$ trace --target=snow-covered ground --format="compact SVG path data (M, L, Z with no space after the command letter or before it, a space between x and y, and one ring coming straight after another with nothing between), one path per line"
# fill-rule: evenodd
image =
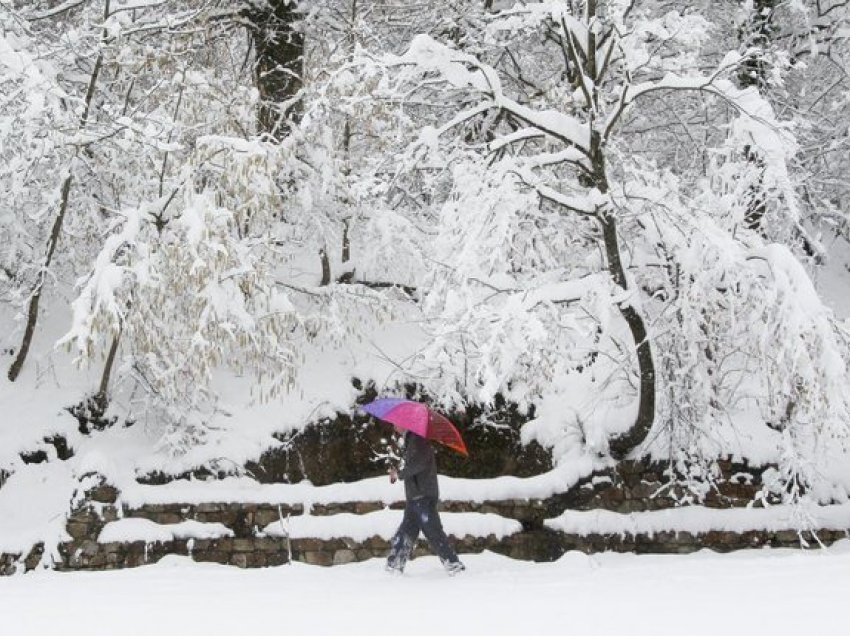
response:
M39 572L0 580L0 614L5 635L51 634L183 636L229 634L429 634L497 634L663 635L814 634L847 634L844 610L850 590L850 540L827 549L810 551L768 549L720 555L708 551L681 556L567 553L559 562L542 564L516 561L490 553L465 556L468 571L449 579L434 556L413 560L402 577L385 574L381 560L327 568L297 564L259 570L245 570L210 564L195 564L181 557L168 557L158 564L130 570L90 573Z

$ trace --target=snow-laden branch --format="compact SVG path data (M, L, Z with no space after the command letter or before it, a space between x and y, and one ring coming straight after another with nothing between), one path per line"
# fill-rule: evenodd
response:
M596 209L588 203L587 197L576 197L567 195L551 187L544 184L536 184L532 186L542 199L558 205L570 211L581 215L592 216L596 216Z
M560 304L577 302L592 292L597 292L601 289L605 289L611 285L611 280L607 273L600 272L577 279L556 282L529 289L523 290L523 309L530 310L541 304Z
M485 95L494 107L502 109L546 134L556 138L566 144L588 151L590 144L590 130L587 124L576 118L552 109L539 111L520 104L506 95L496 70L471 55L454 50L426 35L420 34L414 38L407 52L400 56L388 56L384 59L390 67L412 66L424 73L437 73L444 81L457 88L471 88Z
M57 343L57 347L75 342L81 354L87 352L93 337L95 319L102 313L106 313L116 332L126 309L116 297L118 290L123 284L127 268L116 263L119 253L127 246L134 245L141 228L141 219L147 212L144 207L126 211L122 216L122 220L113 224L113 229L121 223L121 229L109 236L95 259L92 269L87 278L79 281L80 291L78 297L72 303L73 316L71 329Z
M51 18L71 10L88 2L90 0L67 0L58 5L49 9L32 13L26 16L29 21L36 21Z
M539 129L531 127L532 128L523 128L503 136L492 141L489 147L492 152L496 152L511 144L525 141L536 138L544 137L545 133Z
M593 189L579 196L570 195L560 191L542 181L535 173L536 168L563 162L579 163L573 159L578 155L578 150L569 148L562 152L536 155L529 158L517 158L508 171L514 174L524 186L531 188L541 199L555 204L571 212L584 216L596 216L598 208L607 202L607 198L597 190Z
M436 129L430 128L423 129L420 138L428 138L432 134L438 137L458 126L494 108L494 103L484 102L460 113L453 118L448 122Z
M587 158L578 148L570 147L561 151L545 153L540 153L530 156L525 159L527 166L534 168L538 168L557 165L563 163L577 164L585 168L582 160Z
M590 147L590 126L575 118L558 111L551 109L540 111L524 106L503 95L496 95L494 99L496 105L535 127L569 145L575 146L587 153Z
M654 91L669 90L708 90L713 91L717 90L715 83L722 75L738 67L745 58L739 53L732 51L725 56L723 60L711 74L694 76L681 76L674 73L668 73L661 80L644 82L636 85L629 85L625 87L625 103L629 104L633 102L639 97Z

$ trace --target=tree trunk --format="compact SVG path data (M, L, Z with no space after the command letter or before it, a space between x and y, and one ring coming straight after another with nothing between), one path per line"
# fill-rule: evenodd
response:
M635 422L629 430L609 440L610 454L616 459L622 459L630 452L645 440L650 431L655 418L656 405L655 394L656 377L652 350L643 318L628 300L617 305L621 314L627 324L636 347L639 379L639 402L637 416ZM601 222L608 268L616 284L625 290L629 288L622 263L619 249L616 222L610 215L604 215Z
M769 46L776 29L772 21L774 11L779 2L778 0L754 0L751 13L747 22L740 30L741 45L748 48L755 47L766 50ZM737 75L738 83L741 88L754 87L760 91L767 85L769 65L762 57L750 57L743 62ZM748 229L763 233L762 222L767 209L766 196L762 187L762 180L760 176L758 182L751 186L744 221L745 225ZM747 145L744 150L746 160L755 166L763 173L764 162L758 151Z
M106 360L97 395L106 403L108 388L112 370L120 341L121 331L119 330L114 337Z
M13 362L8 371L8 379L13 382L17 379L28 355L38 318L40 302L48 270L52 262L53 255L60 236L61 230L67 210L72 180L72 176L69 172L62 184L60 198L60 206L49 237L47 251L31 295L27 315L27 320L21 345Z
M261 101L258 114L258 128L278 139L286 138L290 128L288 117L297 122L299 110L293 101L302 85L304 42L304 35L294 27L298 17L296 0L250 0L243 14L248 20L256 58L254 74Z
M53 224L48 241L46 254L32 291L27 314L27 320L21 345L13 362L8 371L8 379L13 382L17 379L28 355L38 318L39 312L39 307L48 271L51 264L67 213L71 187L73 179L72 170L72 165L68 165L68 172L61 186L59 210ZM96 85L103 62L103 55L101 51L96 59L89 81L85 98L84 109L80 119L80 131L86 127L95 90ZM110 2L107 0L104 9L104 21L110 16Z
M618 303L618 308L628 327L636 348L639 382L639 402L636 420L629 430L609 440L609 450L612 457L622 459L643 442L649 433L654 422L656 411L656 376L652 349L643 317L628 300ZM596 58L596 36L592 31L588 34L587 57L583 62L585 76L593 79L593 84L586 88L589 98L588 108L591 130L589 154L591 162L593 184L603 195L609 191L603 142L600 134L594 127L594 116L598 107L598 90L595 83L598 78L598 66ZM608 270L616 285L625 290L630 289L623 264L619 244L619 236L616 220L609 208L603 208L596 213L601 226ZM593 0L587 0L585 17L588 22L597 14L597 3ZM576 55L573 60L578 66L582 61Z
M330 284L331 280L331 272L330 261L326 249L322 248L319 252L322 270L322 277L320 282L320 286L326 286Z

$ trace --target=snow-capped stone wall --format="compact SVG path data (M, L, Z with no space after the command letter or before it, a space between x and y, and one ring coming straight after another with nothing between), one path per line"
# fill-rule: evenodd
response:
M794 547L826 545L850 535L850 505L818 506L805 512L808 526L799 525L801 510L778 504L762 487L770 468L754 468L731 462L720 462L720 475L699 499L681 484L670 480L663 465L628 461L579 479L569 490L549 496L481 501L449 499L441 503L443 524L460 554L489 550L519 559L542 561L557 559L567 551L626 551L640 553L686 553L705 548L726 551L763 546ZM167 554L187 555L195 560L249 567L273 566L295 561L328 566L386 556L404 501L334 500L295 502L268 500L211 501L199 496L187 503L171 501L146 489L149 499L141 502L103 481L89 488L67 519L67 539L51 551L38 544L26 554L0 554L0 575L31 570L41 565L65 570L125 568L154 562ZM208 496L216 494L213 484L194 483ZM271 493L258 486L247 491L258 499ZM414 554L430 552L423 540Z

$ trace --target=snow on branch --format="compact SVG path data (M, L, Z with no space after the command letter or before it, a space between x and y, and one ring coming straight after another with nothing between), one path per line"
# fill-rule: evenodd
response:
M117 332L125 311L121 301L116 297L130 268L117 264L121 252L128 246L134 245L141 228L141 220L146 211L144 206L140 209L132 209L123 214L121 220L113 224L113 229L121 223L121 228L106 239L100 252L96 257L91 272L78 283L80 290L78 297L72 302L73 317L71 329L57 342L57 346L75 343L81 354L88 355L94 339L95 321L101 314L105 314L111 325L113 331Z
M574 197L566 195L551 187L543 184L537 184L532 186L542 199L549 201L581 215L594 216L597 210L588 203L587 197Z
M412 66L424 73L435 72L445 81L456 88L471 88L487 96L494 106L508 112L544 133L556 138L565 143L587 151L590 145L590 128L585 122L552 109L539 111L520 104L505 94L496 70L471 55L454 50L421 33L414 38L407 52L400 56L389 56L385 58L390 67Z
M47 19L68 11L85 4L88 0L67 0L58 5L49 9L33 13L28 15L27 18L32 21Z
M611 280L607 273L596 273L582 278L546 284L536 288L523 290L522 305L526 310L530 310L540 304L554 304L575 303L592 293L598 293L601 289L611 288Z
M539 129L532 127L527 128L523 128L494 140L490 144L490 151L496 152L511 144L526 141L532 139L544 137L545 133Z

